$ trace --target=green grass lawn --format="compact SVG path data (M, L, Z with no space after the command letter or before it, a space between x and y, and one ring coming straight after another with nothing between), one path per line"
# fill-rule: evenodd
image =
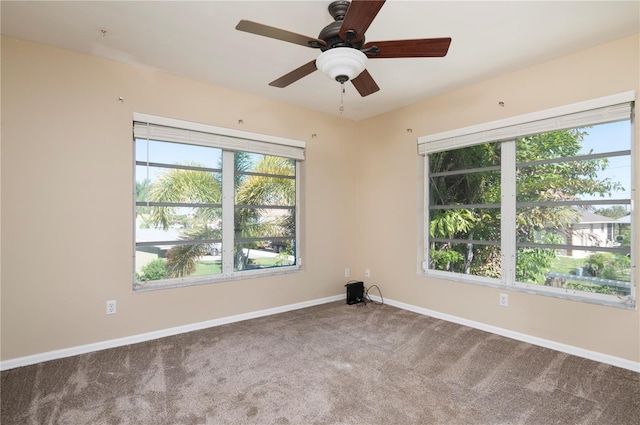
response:
M221 274L221 260L208 261L202 260L197 262L196 271L190 276L197 276L213 274ZM273 267L279 265L281 259L277 257L269 257L265 258L259 258L253 260L254 264L260 268L264 268Z
M281 265L278 263L282 260L281 259L277 257L265 257L267 258L262 258L254 259L253 262L261 267L272 267L277 265Z
M213 261L197 261L196 271L191 275L194 276L213 274L221 274L221 260L215 260Z
M576 268L583 267L585 263L585 259L565 257L559 255L552 264L550 270L554 272L561 273L569 274L574 273Z
M609 294L616 294L616 290L601 284L589 282L588 281L567 279L563 286L566 288L589 292L593 292ZM586 259L577 259L558 256L551 266L550 271L567 274L575 274L577 268L585 266ZM615 279L623 281L630 281L630 269L620 270Z
M584 267L586 263L586 258L578 259L571 258L567 257L562 257L558 256L555 260L551 266L550 271L560 273L571 274L575 274L576 268ZM630 281L630 269L619 269L616 274L613 278L618 280L625 281Z

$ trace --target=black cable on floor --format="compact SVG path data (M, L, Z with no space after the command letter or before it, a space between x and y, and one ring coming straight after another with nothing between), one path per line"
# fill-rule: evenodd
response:
M382 305L384 304L384 300L380 289L377 285L373 285L365 289L365 295L364 293L365 304L368 301L377 305ZM369 292L372 288L376 288L379 294L381 301L379 302L375 301L369 297Z

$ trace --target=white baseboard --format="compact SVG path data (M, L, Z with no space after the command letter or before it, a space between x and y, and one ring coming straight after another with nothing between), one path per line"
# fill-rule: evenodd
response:
M640 372L640 363L625 359L557 342L501 328L443 313L384 298L384 303L395 307L466 326L510 338L516 340L551 349L595 361L630 370L636 372ZM369 295L373 300L380 301L379 297Z
M345 299L345 295L339 295L293 304L252 312L186 325L106 341L47 352L39 354L12 359L0 362L0 370L6 370L52 360L133 344L157 339L165 337L237 322L281 313Z
M0 362L0 370L6 370L38 363L137 343L241 321L272 315L345 299L345 295L338 295L329 297L252 312L181 326L111 340L32 355ZM384 303L395 307L477 329L546 348L630 370L636 372L640 372L640 363L617 357L572 346L493 326L397 301L384 298ZM377 302L382 301L379 296L368 295Z

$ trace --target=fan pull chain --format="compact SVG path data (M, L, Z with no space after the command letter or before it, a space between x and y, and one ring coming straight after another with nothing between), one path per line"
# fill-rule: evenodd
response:
M339 111L341 115L344 111L344 98L345 90L344 83L341 83L341 98L339 110Z

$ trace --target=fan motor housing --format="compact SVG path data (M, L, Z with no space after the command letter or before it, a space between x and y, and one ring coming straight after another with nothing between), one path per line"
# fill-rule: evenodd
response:
M331 16L336 20L343 20L346 14L350 4L350 1L344 0L337 0L329 4L328 9Z
M324 51L337 47L350 47L360 49L364 43L364 37L359 41L355 43L348 42L340 37L339 34L342 24L350 3L349 1L339 0L331 3L328 8L330 14L335 20L320 31L318 38L326 42L326 46L321 46L320 49Z

